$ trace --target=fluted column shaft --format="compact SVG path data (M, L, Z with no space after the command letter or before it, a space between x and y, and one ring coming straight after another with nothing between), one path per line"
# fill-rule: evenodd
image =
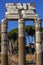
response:
M1 65L8 65L8 29L7 31L8 27L8 23L6 19L4 19L2 20L1 29Z
M23 19L19 19L18 22L18 42L19 54L19 65L25 65L25 23Z
M37 20L35 20L35 27L36 39L36 65L42 65L42 40L41 36L42 38L41 33L41 20L39 19Z

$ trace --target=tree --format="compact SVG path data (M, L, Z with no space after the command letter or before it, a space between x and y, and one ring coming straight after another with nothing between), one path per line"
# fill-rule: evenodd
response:
M32 43L33 39L33 37L35 34L35 27L33 26L26 26L26 35L29 41L29 43ZM30 41L30 37L31 35L31 39ZM31 40L32 40L32 41L31 42Z
M15 29L11 30L9 33L8 31L8 36L9 40L14 39L12 40L16 41L18 37L18 29Z
M35 33L35 27L33 26L26 26L26 30L27 34L33 36Z

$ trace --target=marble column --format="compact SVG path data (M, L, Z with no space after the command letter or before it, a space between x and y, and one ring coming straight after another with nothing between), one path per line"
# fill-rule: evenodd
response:
M1 65L8 65L8 29L7 31L8 27L8 23L6 19L2 19L1 30Z
M19 55L19 65L25 65L25 23L23 19L19 19L18 22L18 43Z
M38 19L36 20L35 21L35 28L36 40L36 44L35 42L36 48L36 65L42 65L42 40L41 36L42 38L41 33L41 21L42 20Z

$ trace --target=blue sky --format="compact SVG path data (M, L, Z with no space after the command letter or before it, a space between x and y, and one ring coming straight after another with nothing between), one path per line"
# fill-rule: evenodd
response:
M12 3L10 2L15 3L32 3L33 2L34 3L36 8L36 12L37 12L40 18L43 18L43 0L0 0L0 24L1 22L1 21L5 16L6 7L5 6L6 3ZM16 22L11 22L13 21L9 22L8 26L8 30L12 30L10 29L14 28L18 27L18 23ZM28 22L25 24L31 24L32 26L33 22L32 23ZM43 24L42 23L42 25L43 25Z

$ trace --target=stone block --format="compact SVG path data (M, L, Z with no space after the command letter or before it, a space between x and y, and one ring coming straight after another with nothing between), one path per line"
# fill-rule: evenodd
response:
M23 9L27 9L27 4L25 3L23 3Z
M6 12L5 16L8 20L12 20L10 19L14 20L18 20L20 18L19 14L10 14L7 12Z
M36 14L32 15L34 14L28 14L30 15L26 14L25 14L24 13L23 18L28 20L29 19L35 19L39 16Z
M17 9L23 9L23 7L21 3L17 3L16 5Z
M33 4L29 3L27 3L28 7L28 9L35 10L35 6Z
M26 14L30 15L28 14L34 14L36 13L32 10L22 10L22 14L24 15L24 14L28 15Z

